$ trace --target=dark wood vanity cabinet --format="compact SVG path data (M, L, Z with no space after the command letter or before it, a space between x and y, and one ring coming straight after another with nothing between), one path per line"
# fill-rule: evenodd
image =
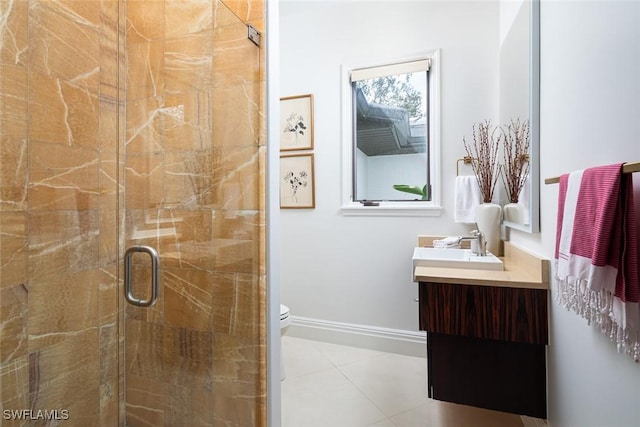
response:
M548 342L547 311L547 289L509 288L508 287L419 282L419 315L420 329L427 332L428 374L428 393L430 398L540 418L546 418L546 346Z

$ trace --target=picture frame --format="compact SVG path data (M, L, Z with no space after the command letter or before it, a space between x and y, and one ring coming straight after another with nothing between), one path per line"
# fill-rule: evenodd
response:
M313 111L313 94L306 94L302 95L290 96L280 98L280 151L303 150L313 150L314 140Z
M314 153L305 153L303 154L280 155L280 169L281 173L280 188L280 207L283 209L315 209Z

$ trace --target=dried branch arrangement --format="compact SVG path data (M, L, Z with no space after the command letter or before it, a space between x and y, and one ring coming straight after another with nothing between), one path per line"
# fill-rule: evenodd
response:
M527 120L521 123L519 119L506 126L501 128L503 139L503 146L504 163L502 166L502 174L506 192L508 198L511 203L517 203L521 192L526 182L530 166L528 154L530 145L529 128L529 121Z
M496 184L500 175L500 166L498 162L498 151L502 137L502 133L498 132L496 137L497 128L492 129L490 121L485 120L484 122L473 125L473 144L467 142L463 136L463 141L467 154L475 160L471 163L475 175L476 175L484 203L491 203L492 201Z

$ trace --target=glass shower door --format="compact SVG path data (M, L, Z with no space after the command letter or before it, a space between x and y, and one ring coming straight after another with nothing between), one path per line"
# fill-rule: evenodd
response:
M260 267L264 217L262 176L261 121L260 112L261 98L260 49L247 38L247 26L223 2L215 0L193 2L135 1L125 2L125 93L121 180L122 229L120 250L123 276L122 309L124 396L124 422L129 426L264 426L265 366L264 269ZM154 295L154 274L157 279L157 299Z
M170 1L160 0L0 0L0 401L2 426L58 424L70 427L132 425L165 426L265 426L264 207L261 76L262 50L247 39L247 4L253 12L264 6L260 1L232 2L233 12L219 0ZM130 283L129 303L125 302L124 270ZM155 302L152 288L154 273L158 284Z

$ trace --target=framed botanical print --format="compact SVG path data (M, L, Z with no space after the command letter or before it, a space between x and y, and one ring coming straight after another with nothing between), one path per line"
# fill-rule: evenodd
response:
M315 208L314 158L312 153L308 154L302 154L284 155L280 157L280 170L281 174L280 187L280 208Z
M313 149L314 138L313 121L313 94L284 97L280 99L280 151L301 150L308 150Z

